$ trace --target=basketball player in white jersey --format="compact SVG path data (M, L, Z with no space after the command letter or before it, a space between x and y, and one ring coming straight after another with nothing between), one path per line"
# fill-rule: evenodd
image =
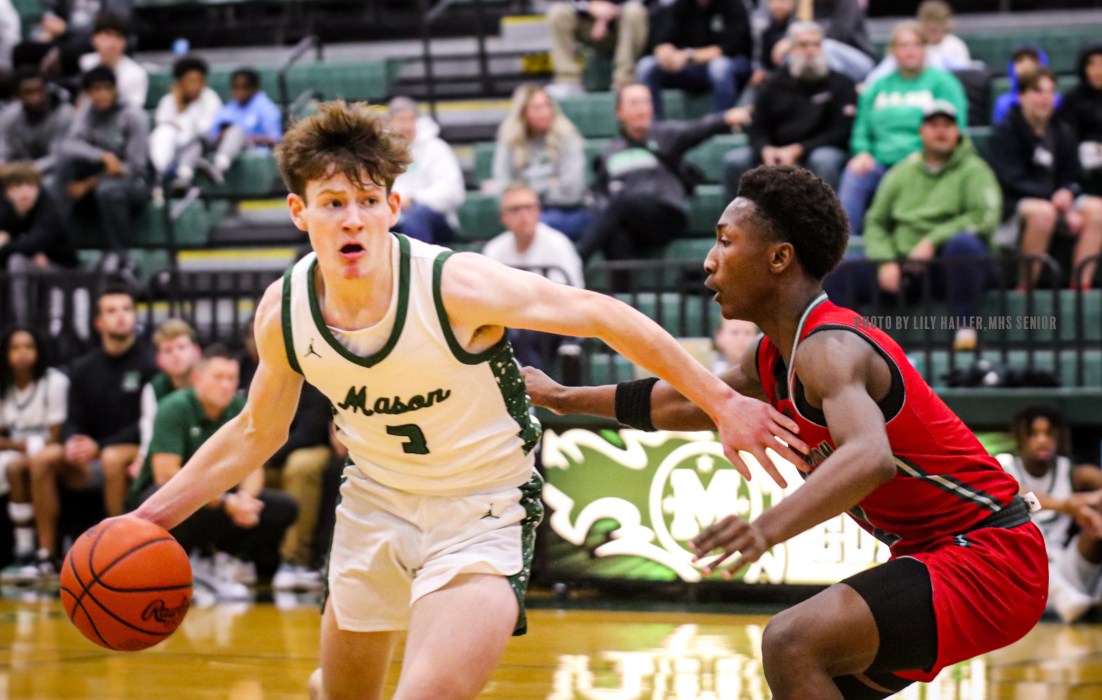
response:
M1102 597L1100 582L1102 575L1102 514L1098 509L1102 501L1102 470L1091 465L1073 465L1070 458L1070 429L1062 413L1053 406L1038 404L1024 407L1013 419L1011 427L1017 446L1018 455L1004 462L1004 467L1020 484L1022 493L1033 492L1043 508L1031 516L1044 537L1050 563L1048 607L1066 622L1074 622ZM1076 522L1082 529L1073 535Z
M523 603L536 524L540 518L539 485L531 452L541 430L531 417L524 383L504 335L504 327L600 338L628 359L663 378L703 408L716 421L728 458L745 470L735 450L747 450L770 470L766 447L797 463L801 458L776 438L804 451L794 423L765 404L741 397L702 367L652 321L614 298L557 284L469 252L460 254L390 233L403 204L389 186L410 162L408 147L379 111L335 101L289 129L277 151L293 221L308 233L314 251L267 290L256 312L255 332L260 361L244 411L209 440L179 474L135 513L169 529L238 483L264 463L285 440L304 378L331 399L338 435L349 450L329 565L329 594L322 619L321 664L309 683L313 700L361 700L380 697L398 630L408 630L402 672L394 698L434 700L474 698L489 679L511 634L525 631Z

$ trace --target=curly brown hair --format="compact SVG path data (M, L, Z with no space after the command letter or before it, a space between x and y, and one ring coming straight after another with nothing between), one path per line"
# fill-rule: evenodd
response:
M334 173L343 173L356 187L365 187L364 174L375 184L386 187L388 194L394 181L411 162L409 144L391 125L389 115L379 107L360 102L349 105L341 99L320 104L316 113L295 123L286 133L274 150L282 178L290 191L304 198L307 182L327 176L332 167Z

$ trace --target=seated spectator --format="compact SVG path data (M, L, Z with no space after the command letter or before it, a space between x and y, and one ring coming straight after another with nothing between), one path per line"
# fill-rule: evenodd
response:
M224 174L231 167L232 163L247 147L268 149L282 139L282 115L278 107L260 88L260 75L254 68L240 68L231 75L232 100L221 107L215 116L212 127L206 140L217 148L212 161L213 170L212 176L217 182L221 182Z
M961 130L967 127L967 102L962 86L953 75L941 69L926 66L924 58L925 38L920 26L912 20L898 24L889 43L898 65L897 70L868 87L860 96L851 142L851 149L854 154L842 176L838 196L849 220L851 235L862 236L865 213L883 176L891 166L921 148L919 128L923 118L923 110L936 100L948 100L956 109Z
M43 541L41 529L37 543L35 536L35 510L31 502L39 487L40 477L52 469L49 459L56 458L57 452L44 451L45 446L59 444L65 420L69 378L49 365L46 349L38 332L33 327L16 325L8 328L0 340L0 421L5 433L0 439L0 463L5 469L10 492L8 513L14 525L15 554L13 567L0 572L0 581L30 583L37 581L41 573L52 574L52 542ZM39 562L45 563L45 572L39 569Z
M147 71L141 65L125 54L130 29L128 20L124 16L109 12L103 12L96 17L92 39L95 52L83 55L80 59L80 70L86 72L97 66L106 66L115 72L119 99L122 103L140 110L144 110L147 97L149 80Z
M80 57L94 50L92 43L96 18L101 11L110 12L128 20L131 14L133 3L129 0L47 0L40 3L46 11L37 25L30 31L28 40L19 44L13 52L13 64L17 68L23 65L33 65L41 68L50 76L70 77L79 75L81 71L79 64Z
M410 142L412 163L394 182L392 190L400 195L402 212L395 230L413 238L435 244L445 244L451 241L459 224L456 212L465 200L465 186L460 165L449 145L439 137L439 126L428 116L418 117L416 102L406 97L396 97L388 104L394 128Z
M947 296L953 316L970 318L979 315L979 303L988 278L986 263L958 259L988 256L990 240L1001 218L1001 196L995 174L976 152L969 138L961 135L955 106L941 99L926 109L920 131L922 150L893 165L882 182L866 218L865 252L872 265L851 264L827 279L826 289L837 302L848 306L872 300L874 283L885 294L917 297L925 288L923 263L936 259L942 263L929 268L931 290L936 297ZM974 350L978 338L973 328L960 328L955 333L954 350Z
M268 461L265 471L273 483L294 500L298 508L298 519L285 533L280 549L282 563L271 582L274 590L317 591L323 587L324 575L313 545L320 534L317 530L325 475L332 457L329 436L329 426L332 421L331 405L320 391L308 383L303 383L297 410L289 430L287 442Z
M564 93L581 92L581 70L576 57L576 42L579 41L604 53L614 53L613 88L632 82L637 61L645 49L648 35L648 14L643 2L632 0L571 0L550 3L546 15L551 32L551 59L555 73L554 82L557 90Z
M202 58L185 56L176 61L173 67L174 82L172 88L159 101L155 115L156 126L149 138L149 158L160 183L172 177L172 188L186 188L190 186L197 166L208 167L202 159L205 137L211 130L216 116L223 105L217 93L207 85L208 65ZM211 174L216 179L221 176Z
M823 29L824 37L822 43L823 51L830 69L846 76L856 83L862 83L875 65L872 57L874 53L866 25L863 4L860 0L815 0L797 3L799 11L789 17L785 22L793 20L814 21ZM791 49L790 41L785 38L777 41L773 48L771 57L774 65L780 65Z
M143 111L118 103L115 75L108 67L99 66L84 74L82 81L89 103L75 119L68 136L63 140L59 153L58 173L59 201L63 216L67 216L74 206L88 199L96 205L100 227L112 252L118 256L125 255L125 246L134 240L131 234L131 217L150 200L147 176L148 140L149 135L148 118Z
M511 182L525 182L540 199L542 211L541 220L549 226L565 234L572 240L579 239L592 220L592 213L585 205L586 184L585 143L583 137L542 88L532 85L523 85L515 91L510 112L499 128L493 162L493 179L499 193Z
M554 282L584 288L582 263L570 239L541 220L539 200L533 190L523 183L514 183L507 187L501 197L501 217L508 230L487 243L482 250L483 254L507 266L526 269L546 277ZM508 329L508 335L519 362L523 365L543 369L551 360L563 339L559 336L522 329Z
M1057 225L1062 220L1070 234L1077 238L1072 269L1080 269L1080 263L1102 251L1102 198L1082 194L1083 171L1080 166L1077 141L1073 132L1063 121L1053 119L1056 78L1048 68L1041 68L1024 76L1019 85L1019 104L1012 106L1006 119L994 128L989 159L997 175L1004 194L1003 216L1008 219L1007 227L1015 234L1020 230L1020 250L1023 255L1032 256L1045 254ZM1090 288L1096 265L1090 262L1082 267L1079 278L1071 280L1071 287ZM1031 266L1020 286L1027 287L1036 284L1040 263Z
M0 164L16 161L33 161L35 167L42 176L53 175L60 145L70 128L74 117L74 108L62 100L58 94L49 90L42 74L37 68L25 67L20 69L15 79L15 87L18 100L4 107L0 114Z
M779 51L775 51L776 46L785 39L797 6L797 0L769 0L766 6L767 12L767 19L759 34L755 37L754 50L754 64L755 70L750 82L755 85L759 84L780 65L775 58L783 58Z
M1071 126L1079 145L1080 164L1084 172L1084 191L1090 195L1102 196L1102 44L1094 44L1084 48L1080 54L1078 66L1079 84L1063 95L1063 102L1057 114Z
M193 371L192 386L172 393L163 400L158 409L148 454L126 500L129 510L136 508L182 469L196 452L217 430L239 414L246 400L238 392L238 360L227 347L215 344L207 348ZM290 495L264 488L264 470L258 469L216 501L199 510L171 531L185 551L203 556L222 551L254 563L259 579L271 579L279 564L279 547L285 533L297 516L297 507ZM221 600L248 600L248 591L243 584L231 581L209 566L193 566L196 584L207 588Z
M1043 535L1049 559L1048 609L1054 612L1066 623L1073 623L1100 601L1099 582L1102 571L1102 514L1098 510L1102 500L1102 472L1094 465L1074 465L1070 458L1070 430L1064 415L1054 406L1036 404L1025 407L1014 416L1011 427L1019 454L1002 466L1019 482L1022 495L1032 492L1043 508L1030 517Z
M760 332L756 325L749 321L726 319L720 317L714 340L717 351L713 359L711 369L714 374L721 374L732 368L740 367L744 352L749 345L758 339Z
M0 5L0 70L6 71L12 69L12 54L15 47L20 41L22 37L22 23L19 14L11 0L1 0Z
M621 133L608 144L599 162L595 186L608 201L578 246L579 254L585 259L600 249L608 260L634 259L645 251L663 247L671 241L684 236L688 229L687 190L682 159L686 152L712 136L730 131L734 125L744 123L745 111L735 107L722 114L713 114L689 123L665 122L655 123L650 90L644 85L630 85L617 92L617 110ZM617 284L625 284L626 277L619 273Z
M636 80L650 88L654 105L655 118L662 121L664 114L661 92L664 88L680 89L695 92L711 92L715 112L724 112L735 106L740 91L752 73L750 59L753 49L748 13L742 0L675 0L665 26L654 29L656 47L653 54L642 58L636 67Z
M0 186L5 194L0 203L0 266L15 274L12 279L12 304L16 320L26 322L30 313L28 272L74 268L80 263L66 223L59 213L55 201L42 187L41 176L30 162L15 162L0 168Z
M1020 83L1024 76L1049 65L1048 55L1037 45L1024 45L1015 49L1011 59L1008 63L1007 70L1010 86L1009 91L996 99L992 117L992 124L996 125L1002 122L1009 113L1011 108L1019 103ZM1060 107L1060 97L1056 95L1056 106Z
M141 396L140 439L139 453L129 468L129 476L135 479L148 452L158 406L165 397L177 390L191 386L192 371L202 355L195 330L183 319L169 319L158 327L152 337L159 372L143 387Z
M514 183L507 187L501 198L501 218L508 230L489 241L482 250L483 254L510 267L529 269L558 283L584 288L582 263L571 241L561 232L541 221L539 201L534 191L524 183Z
M952 11L948 3L943 0L924 0L918 9L917 18L927 39L925 57L926 65L952 71L968 69L973 65L967 44L951 32L952 28ZM898 65L894 56L888 55L865 79L866 86L897 70Z
M846 158L857 100L856 88L848 78L829 69L822 51L822 29L811 21L791 24L788 34L793 47L786 65L776 71L756 90L754 106L748 131L750 146L733 149L724 156L724 175L729 200L734 198L742 174L758 165L802 165L837 189Z
M101 345L72 362L64 444L48 444L42 449L41 462L49 467L35 475L34 494L40 553L50 557L57 556L58 483L68 488L82 490L102 487L106 513L110 516L122 514L127 488L127 468L139 451L140 388L157 373L156 361L148 348L135 334L136 316L132 293L126 285L114 281L106 286L97 301L95 326L101 338ZM43 568L57 564L51 559L39 561Z

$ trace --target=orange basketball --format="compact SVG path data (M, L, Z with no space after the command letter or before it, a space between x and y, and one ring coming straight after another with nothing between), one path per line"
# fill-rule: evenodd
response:
M61 598L69 618L85 637L102 647L122 651L137 651L156 645L174 632L188 611L192 595L192 573L188 556L167 530L138 517L106 521L91 528L78 538L66 557L60 574Z

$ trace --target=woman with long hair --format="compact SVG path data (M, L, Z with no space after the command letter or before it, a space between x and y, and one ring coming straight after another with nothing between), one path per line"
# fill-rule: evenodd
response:
M523 182L539 196L542 212L540 221L577 241L589 224L593 215L585 205L586 179L584 138L542 86L526 83L515 90L509 113L498 129L493 165L493 178L497 191L502 192L510 183Z
M37 553L35 539L35 519L43 514L33 506L36 482L42 479L52 479L58 465L50 464L56 451L43 449L47 444L59 442L67 413L68 377L48 364L47 351L38 332L28 325L13 325L0 334L0 425L4 433L0 438L0 463L7 478L10 490L8 511L15 528L15 563L0 573L0 578L6 582L30 583L53 571L52 552L42 546L45 530L39 526ZM51 529L53 514L47 514Z

